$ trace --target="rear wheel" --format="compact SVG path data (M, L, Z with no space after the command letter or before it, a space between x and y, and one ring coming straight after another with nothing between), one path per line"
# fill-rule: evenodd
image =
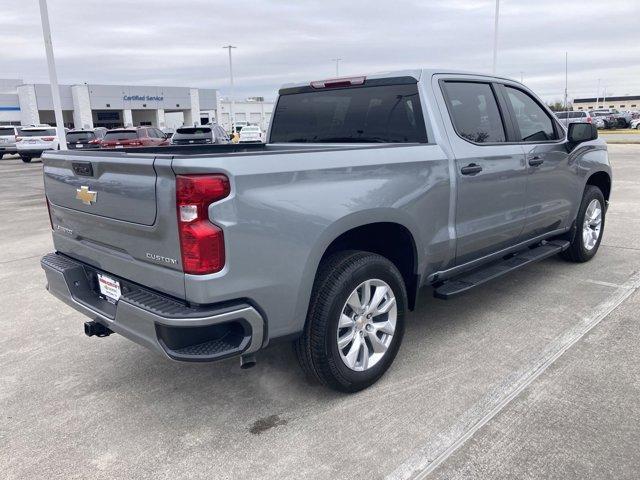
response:
M576 221L576 231L573 239L568 249L562 253L563 258L575 262L586 262L595 256L600 245L605 223L605 201L601 190L593 185L587 185L585 190Z
M345 392L354 392L364 389L377 381L391 365L398 351L404 331L404 315L407 303L407 296L403 277L393 263L380 255L359 251L349 251L336 254L322 262L315 282L304 332L294 345L300 364L307 374L333 389Z
M23 156L21 155L20 157L23 162L26 163L30 163L32 159L32 158L27 156Z

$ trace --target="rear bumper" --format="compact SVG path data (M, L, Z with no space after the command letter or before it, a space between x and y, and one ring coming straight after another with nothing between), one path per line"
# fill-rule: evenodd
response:
M115 277L122 284L122 295L116 305L111 303L99 294L95 281L96 269L64 255L52 253L42 257L41 264L46 274L48 291L67 304L93 320L135 342L172 359L180 361L214 361L259 350L263 344L265 329L264 320L257 310L247 303L235 302L212 306L190 306L179 301Z
M28 149L20 148L22 149L17 149L17 153L21 155L21 156L40 157L44 151L48 150L46 149Z
M15 145L1 144L0 145L0 154L18 153L17 152L17 148Z
M99 145L95 144L81 144L84 146L80 147L79 147L75 144L67 144L67 148L70 150L88 150L99 149L100 147Z

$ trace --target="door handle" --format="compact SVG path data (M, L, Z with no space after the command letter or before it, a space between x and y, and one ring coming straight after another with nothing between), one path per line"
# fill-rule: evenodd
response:
M544 160L539 156L533 156L528 160L528 164L531 166L538 166L544 163Z
M473 163L461 168L461 173L464 175L474 175L482 171L484 169L480 165Z

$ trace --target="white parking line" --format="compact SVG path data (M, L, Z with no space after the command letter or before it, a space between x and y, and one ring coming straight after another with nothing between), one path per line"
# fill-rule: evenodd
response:
M410 479L423 479L433 471L503 409L573 345L605 318L640 287L640 272L636 272L623 284L618 286L611 296L595 307L592 314L549 344L543 353L536 361L513 373L506 378L459 418L451 427L437 435L404 462L386 478L390 480Z

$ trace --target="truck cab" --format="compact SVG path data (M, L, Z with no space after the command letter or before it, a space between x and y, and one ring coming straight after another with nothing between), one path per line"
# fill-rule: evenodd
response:
M239 355L244 366L253 365L257 351L276 341L292 341L302 368L323 384L344 392L360 391L379 379L392 363L402 341L405 313L414 307L420 287L430 287L437 298L446 299L557 253L574 263L591 260L598 250L612 186L606 146L592 124L571 124L566 131L549 110L526 86L506 78L444 70L410 70L285 85L281 88L265 144L180 145L44 154L44 177L55 251L43 258L49 291L90 318L84 328L89 335L106 336L114 331L177 361L212 361Z

